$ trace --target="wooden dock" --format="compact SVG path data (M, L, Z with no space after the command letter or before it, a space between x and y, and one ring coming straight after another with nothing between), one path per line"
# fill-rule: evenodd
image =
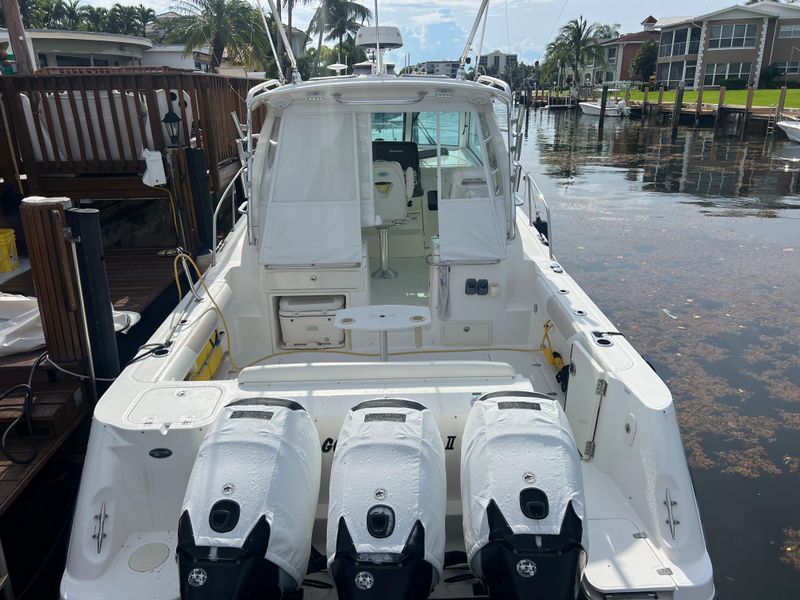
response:
M112 303L115 309L142 313L174 282L173 256L166 252L172 249L146 248L134 249L105 249L106 266ZM0 285L0 292L31 296L35 296L32 272L27 271Z

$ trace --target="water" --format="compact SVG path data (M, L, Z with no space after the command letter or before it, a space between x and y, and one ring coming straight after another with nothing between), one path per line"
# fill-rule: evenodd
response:
M564 266L666 381L673 392L721 599L800 598L800 415L800 182L800 146L784 140L715 138L711 130L683 130L672 144L669 131L635 121L609 119L598 137L598 118L545 111L532 112L522 158L552 205L555 251Z

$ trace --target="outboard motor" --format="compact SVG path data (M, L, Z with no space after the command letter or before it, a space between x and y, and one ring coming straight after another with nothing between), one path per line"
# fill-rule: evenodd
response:
M468 417L463 434L461 465L461 488L465 544L471 569L487 588L491 599L504 600L576 600L580 592L580 582L585 561L586 528L582 477L580 459L566 416L556 400L548 396L522 391L488 393L475 402Z
M321 456L318 433L309 414L298 403L282 399L250 398L232 402L223 409L200 448L192 470L178 527L178 554L181 600L211 599L215 600L276 599L300 586L307 569L320 482Z
M444 446L433 414L421 404L407 400L383 399L364 402L354 407L346 417L339 436L332 466L327 537L328 562L340 600L424 600L440 579L444 560L446 493Z

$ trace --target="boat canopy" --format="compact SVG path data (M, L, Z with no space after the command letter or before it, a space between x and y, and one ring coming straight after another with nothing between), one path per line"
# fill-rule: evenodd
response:
M439 79L437 88L404 85L399 87L380 80L371 85L322 87L313 84L294 86L268 100L270 118L264 124L256 156L253 185L259 206L260 262L268 267L348 266L362 263L362 229L390 224L376 201L376 189L396 184L400 200L410 206L414 197L426 210L437 212L438 230L425 233L437 238L441 263L495 262L505 258L508 211L509 179L506 150L492 111L491 92L473 84L457 86L471 91L469 95L458 94ZM388 170L402 173L393 184L376 180L376 168L383 164Z

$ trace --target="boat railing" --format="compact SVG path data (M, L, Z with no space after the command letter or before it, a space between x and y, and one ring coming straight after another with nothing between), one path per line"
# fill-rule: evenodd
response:
M213 215L212 222L212 258L211 263L213 267L216 263L216 258L219 251L225 243L225 239L217 241L217 222L223 206L230 196L231 212L231 231L235 227L237 219L236 217L237 213L242 214L248 213L247 201L238 206L234 200L235 196L232 192L235 188L236 183L246 170L243 165L231 180L223 192L218 202Z
M536 220L541 218L541 214L540 205L544 207L547 226L547 234L545 237L548 247L550 260L555 260L554 253L554 247L552 237L553 226L550 208L543 193L528 170L518 161L515 161L515 166L521 174L520 182L524 184L523 193L523 202L527 207L528 218L529 226L535 227Z

